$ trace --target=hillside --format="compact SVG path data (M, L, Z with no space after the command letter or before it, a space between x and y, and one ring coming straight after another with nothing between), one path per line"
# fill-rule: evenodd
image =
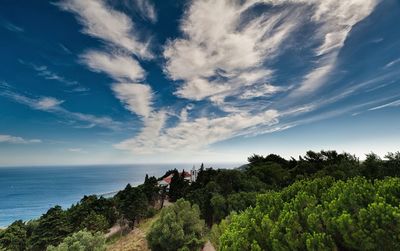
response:
M115 237L107 247L107 251L113 251L117 250L122 251L146 251L150 250L147 243L146 236L149 230L152 223L159 218L159 213L153 217L142 221L137 228L133 229L131 232L126 235L118 237Z

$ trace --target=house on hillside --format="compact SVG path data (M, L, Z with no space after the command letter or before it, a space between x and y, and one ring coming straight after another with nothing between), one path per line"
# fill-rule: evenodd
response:
M173 174L171 174L168 176L163 178L162 180L158 181L158 186L162 188L165 188L165 191L169 191L170 184L172 180Z
M195 182L197 178L198 174L198 169L197 171L194 165L192 169L190 172L183 171L179 174L183 176L184 180L185 180L190 183ZM166 189L166 191L169 191L170 184L172 180L173 174L171 174L168 176L163 178L162 180L158 181L158 186Z

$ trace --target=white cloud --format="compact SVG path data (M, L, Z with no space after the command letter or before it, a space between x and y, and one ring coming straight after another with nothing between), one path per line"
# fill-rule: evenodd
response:
M278 123L278 112L274 110L268 110L255 115L245 113L228 115L224 117L209 118L205 117L197 118L191 121L183 120L176 126L163 130L161 130L166 118L163 114L155 116L149 125L145 126L143 131L137 137L122 142L116 145L117 149L128 150L134 153L149 153L162 152L199 150L205 148L211 144L237 136L246 134L246 131L257 125L270 125Z
M279 53L285 40L295 28L297 24L291 21L299 18L295 12L285 11L276 14L272 13L258 16L244 24L242 16L247 11L249 6L242 5L235 1L209 1L193 1L182 20L181 29L185 34L184 38L176 39L166 44L163 56L167 59L165 70L170 78L174 80L181 80L185 82L176 90L176 95L184 98L196 100L206 99L223 101L225 97L237 95L242 86L250 86L257 83L265 83L271 76L273 71L262 66L266 59L273 60Z
M197 79L193 79L183 84L183 86L175 92L175 94L181 97L194 100L201 100L207 97L209 97L229 90L230 89L229 85L222 84L218 84L218 85L210 83L208 80L199 78Z
M342 48L347 37L352 28L359 22L368 16L373 11L379 0L326 0L322 1L316 0L281 0L280 3L296 3L312 5L315 11L312 17L313 21L320 25L316 33L316 38L323 41L321 45L315 50L315 54L321 57L319 65L306 75L303 82L300 85L299 89L295 90L297 95L307 94L316 90L324 84L332 71L335 67L337 57L340 50ZM276 2L271 0L267 2Z
M157 15L154 4L153 4L148 0L134 0L134 3L136 7L144 18L154 23L157 21Z
M66 150L73 153L88 153L81 148L70 148Z
M85 114L77 112L72 112L60 106L64 101L51 97L47 97L33 98L23 95L14 92L9 90L7 90L0 92L0 96L8 98L16 102L27 106L33 109L47 112L55 114L64 119L70 119L70 120L88 123L91 127L97 126L113 130L120 130L122 127L122 123L114 120L106 116L102 117L89 114Z
M129 56L123 55L110 54L105 52L97 51L89 51L80 56L82 60L92 71L98 72L103 72L109 75L114 79L118 81L139 81L143 79L145 75L145 72L136 60Z
M395 65L396 64L400 63L400 58L395 60L394 60L386 64L384 68L389 68Z
M79 20L84 27L83 32L91 36L102 39L110 45L119 47L127 50L140 57L147 58L151 57L151 54L148 49L148 42L142 42L139 36L138 37L139 30L135 29L133 22L126 14L113 9L102 0L93 0L89 1L75 0L64 0L56 4L62 9L76 14Z
M35 107L40 110L50 110L59 107L60 104L64 102L65 101L60 100L50 97L43 97L39 99L38 99L36 103L37 104L34 104Z
M249 99L259 97L276 94L277 93L284 90L284 88L276 86L269 84L259 84L261 85L256 85L250 88L246 89L245 90L240 96L240 98L245 99Z
M12 23L5 21L2 22L3 27L10 31L18 33L20 33L24 32L24 29L23 28L16 25Z
M292 88L294 94L301 95L313 92L322 86L335 68L337 56L353 26L369 15L379 0L256 0L240 2L223 0L219 1L209 1L192 1L181 22L181 29L185 34L184 38L176 39L167 44L164 51L164 56L167 60L165 70L171 79L184 81L175 94L181 97L196 100L203 99L218 100L221 105L226 97L237 95L248 96L238 93L238 88L247 93L249 92L241 86L250 86L256 82L260 84L271 81L272 69L268 69L268 63L272 62L284 49L299 45L291 40L298 30L311 22L317 27L308 39L318 46L314 47L315 65L304 77L297 88ZM277 8L273 11L267 11L261 14L249 14L258 5L266 4ZM268 73L260 74L257 80L241 78L246 72L268 70ZM201 89L197 87L200 80L204 82L208 80L209 87ZM219 88L225 88L228 84L230 90L220 94ZM199 91L193 96L193 90ZM285 4L285 8L278 7ZM263 96L255 94L250 96ZM219 97L213 98L213 94Z
M50 70L48 66L42 65L38 65L19 59L18 58L18 62L24 65L28 66L37 72L39 76L47 80L54 80L64 84L67 86L72 87L71 91L74 92L84 92L89 90L88 88L81 86L80 85L77 81L72 81L67 79L59 74L55 72Z
M311 94L323 85L335 69L338 54L353 26L369 15L379 0L259 0L239 1L219 0L190 1L181 21L180 28L183 34L180 38L171 39L164 45L163 56L166 61L163 71L178 84L174 94L182 98L197 101L209 101L218 108L216 113L204 115L187 107L173 112L163 109L158 110L153 107L154 96L150 87L144 83L145 72L133 55L139 58L150 58L148 43L143 40L131 19L121 12L112 9L103 0L87 1L70 0L61 2L62 8L76 14L84 26L84 33L101 39L111 46L124 48L131 53L90 51L80 56L82 60L92 71L106 73L117 82L112 85L113 92L129 111L140 116L143 126L140 132L132 138L115 145L116 148L139 153L164 152L203 149L210 145L236 136L252 134L256 131L269 132L283 130L296 125L296 123L288 123L278 124L278 118L294 116L314 110L318 107L351 94L352 89L346 93L307 104L291 103L290 91L295 95ZM296 39L300 32L311 27L316 27L307 38L308 42L304 49L312 51L312 59L305 63L310 65L311 69L298 79L296 83L277 83L276 59L288 49L296 49L299 45ZM133 0L144 17L153 22L157 19L153 5L144 0ZM168 120L172 112L180 121ZM271 7L262 11L262 5ZM284 98L276 100L276 95Z
M135 153L148 153L155 152L159 145L159 139L161 131L165 124L167 117L166 111L159 111L151 114L151 116L144 120L144 125L140 133L133 138L124 141L113 146L121 150L126 150L131 151Z
M389 107L395 107L400 106L400 100L398 100L388 103L378 106L371 108L368 110L371 111L381 109Z
M151 89L148 85L131 83L118 83L114 84L112 88L116 95L119 100L125 104L126 108L134 113L144 117L148 117L151 113L152 95Z
M82 62L88 66L93 72L103 72L118 82L112 85L112 89L117 98L121 101L128 110L142 117L145 126L151 124L151 113L153 113L152 103L153 95L150 86L139 82L143 82L145 78L145 72L137 60L133 58L132 54L136 55L138 58L149 59L152 55L148 48L150 39L141 36L140 32L132 21L127 15L108 6L105 1L101 0L86 1L72 0L66 0L57 4L64 10L75 13L84 27L84 32L91 36L99 38L104 41L110 46L124 49L127 51L114 50L110 52L90 50L80 56ZM142 16L155 23L157 17L154 6L145 0L135 0L135 8L139 10Z
M0 143L20 144L38 143L40 143L43 142L39 139L25 139L21 137L19 137L8 135L0 135Z

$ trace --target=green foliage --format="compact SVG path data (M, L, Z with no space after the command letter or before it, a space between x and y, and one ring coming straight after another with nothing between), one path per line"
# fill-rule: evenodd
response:
M248 207L253 206L256 204L256 197L258 193L256 192L238 192L240 193L235 193L228 195L226 200L227 206L227 211L230 212L234 212L232 211L238 212L243 211L248 208Z
M158 183L156 178L154 176L150 177L147 176L149 175L146 175L145 180L143 184L139 186L145 194L147 198L147 201L152 205L154 205L157 200L159 196L160 188L158 187Z
M215 248L218 249L219 247L219 241L221 236L225 231L230 223L233 216L237 214L234 212L233 212L224 219L218 224L214 224L211 229L210 234L209 233L210 240Z
M210 201L213 212L213 220L214 222L218 222L224 218L227 213L227 207L225 198L221 195L219 194L214 194L211 199Z
M50 209L39 219L38 224L33 230L32 235L30 239L31 245L31 250L45 250L48 245L57 245L67 236L72 232L72 227L69 222L67 217L67 213L59 206L56 206Z
M128 184L124 190L119 192L115 197L117 207L119 211L124 218L124 219L128 220L130 226L133 227L135 222L139 220L145 216L149 207L149 206L146 194L143 192L142 188L136 187L132 187Z
M233 216L231 221L220 238L220 250L336 250L400 250L400 210L398 202L400 198L400 178L390 178L380 181L373 182L360 177L351 179L347 181L335 181L331 178L327 178L299 181L279 192L271 191L259 196L255 207L248 209L239 215Z
M180 199L173 205L162 210L160 217L156 222L154 222L147 236L148 243L153 251L164 251L187 250L199 250L204 242L204 223L200 218L200 213L197 205L192 205L187 201Z
M98 231L105 232L109 227L109 225L106 218L103 215L92 212L82 221L81 225L81 229L86 229L92 232L96 232Z
M73 232L81 230L85 228L91 231L95 232L99 231L103 231L115 224L117 217L117 213L111 200L102 197L98 198L95 194L90 196L84 196L78 204L74 205L69 209L67 211L68 219L73 227Z
M175 171L171 180L169 191L169 200L173 202L183 197L189 185L187 181L184 178L184 174L183 176L184 170L181 174L177 171Z
M58 246L48 246L47 251L106 251L106 241L101 233L93 233L86 231L81 230L81 231L75 233L70 236L65 238Z
M14 222L6 229L1 231L0 234L0 247L4 248L5 250L16 251L20 251L27 250L27 229L24 223L20 220Z

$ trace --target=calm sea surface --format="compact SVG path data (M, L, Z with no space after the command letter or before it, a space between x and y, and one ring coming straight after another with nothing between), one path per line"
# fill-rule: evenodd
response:
M18 219L27 220L39 217L51 207L57 205L67 208L78 201L85 195L95 194L100 195L121 190L129 183L132 185L137 185L142 183L146 174L158 177L162 175L168 170L175 168L189 170L191 169L192 165L179 164L155 165L145 164L147 165L79 166L67 167L62 166L52 167L0 167L0 227L6 226ZM217 168L224 168L235 167L234 164L213 165Z

